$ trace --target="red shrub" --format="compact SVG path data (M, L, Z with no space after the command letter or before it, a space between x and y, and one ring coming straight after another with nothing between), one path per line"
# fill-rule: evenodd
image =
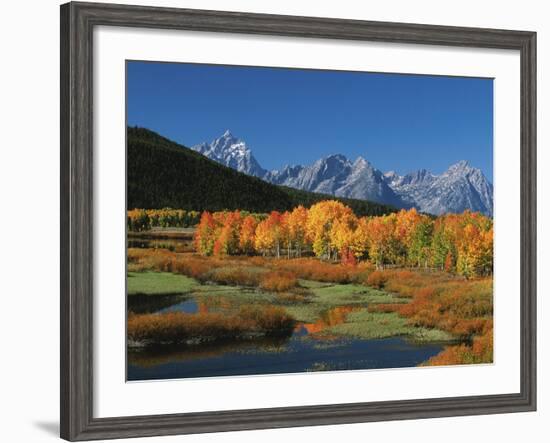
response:
M387 275L382 271L378 271L378 270L373 272L368 276L367 281L367 285L380 289L382 289L386 283L388 279Z
M172 252L166 249L151 249L129 248L127 254L128 262L135 265L139 265L132 268L135 270L153 270L167 272L172 271L172 263L176 255Z
M205 280L227 285L233 285L250 286L255 287L259 285L262 273L254 271L248 268L239 266L237 267L220 267L212 270L203 276L204 281Z
M146 344L161 343L183 343L191 339L212 340L218 340L238 337L248 333L256 333L270 334L291 332L295 321L283 308L271 306L244 305L236 314L218 313L205 313L191 314L180 312L171 312L160 314L129 314L127 323L128 339Z
M173 264L173 272L189 276L198 280L203 280L209 271L216 267L217 262L213 260L205 260L200 258L190 257L178 257Z
M342 283L349 283L351 280L351 276L355 268L339 264L328 263L309 258L310 259L295 259L272 262L273 267L291 272L298 278L325 282Z
M287 271L272 271L262 275L259 285L261 289L268 291L281 292L287 291L297 286L297 279L295 275Z

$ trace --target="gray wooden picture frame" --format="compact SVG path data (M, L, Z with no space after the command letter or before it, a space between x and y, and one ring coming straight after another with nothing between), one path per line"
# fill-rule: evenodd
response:
M318 18L88 3L69 3L61 6L61 242L61 437L70 441L84 440L319 425L527 411L536 410L536 33L531 32ZM101 418L93 416L93 182L93 105L92 101L93 29L98 25L289 36L487 48L511 49L519 51L521 60L521 331L521 393L492 395L262 409Z

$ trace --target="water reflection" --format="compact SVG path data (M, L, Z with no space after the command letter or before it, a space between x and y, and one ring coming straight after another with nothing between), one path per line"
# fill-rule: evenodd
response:
M191 314L195 314L204 311L199 308L199 303L193 299L182 300L181 302L159 310L158 313L175 312L182 312Z
M296 332L304 332L302 329L309 334L314 334L322 332L325 329L345 322L348 315L352 312L362 309L362 306L352 305L347 306L338 306L322 312L319 319L313 323L301 323L296 326Z
M275 343L256 341L219 344L207 346L159 349L155 350L128 351L128 380L170 379L177 378L263 374L289 373L334 370L371 369L409 367L414 367L442 351L442 345L432 344L418 345L401 338L375 339L377 340L342 339L328 342L329 346L320 346L318 340L293 335L291 338Z
M269 337L194 345L159 346L154 349L129 349L127 356L127 380L168 379L175 378L286 373L310 371L410 367L419 364L442 351L442 346L438 344L417 344L400 337L385 339L368 340L333 337L328 341L318 341L319 334L326 328L345 322L350 313L362 308L357 306L338 306L323 312L316 322L298 324L290 337ZM143 300L131 298L130 308L137 312L168 312L179 311L191 314L218 311L229 311L238 307L229 297L218 296L195 298L188 294L177 296L156 296Z
M186 239L158 239L136 238L128 238L128 248L142 248L163 249L167 249L173 252L181 253L186 252L193 252L194 250L193 241Z
M151 313L182 312L192 314L202 314L210 312L230 312L238 309L239 304L230 299L221 295L213 296L202 296L197 300L192 293L188 294L166 294L148 295L138 294L128 297L128 310L137 313Z
M264 352L281 352L288 341L288 337L262 337L253 340L241 341L234 341L210 343L204 343L199 346L168 346L142 350L136 349L129 350L128 355L129 363L145 368L170 363L175 361L182 362L193 360L218 357L224 354L237 352L240 353L252 353L260 349Z
M177 306L189 297L183 294L179 295L167 294L166 295L160 294L152 296L153 295L139 294L135 294L127 298L127 305L128 311L138 314L153 313L162 311L163 309L167 309L173 306Z

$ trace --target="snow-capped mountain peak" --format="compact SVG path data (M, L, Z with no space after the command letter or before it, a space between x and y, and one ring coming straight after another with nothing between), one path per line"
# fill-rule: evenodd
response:
M355 169L372 168L372 165L365 159L361 156L360 156L354 161L353 166L354 170Z
M431 213L437 215L450 212L459 213L467 209L481 212L492 217L493 207L493 187L480 170L471 166L468 161L462 160L452 165L440 175L436 175L424 169L419 170L398 178L392 177L390 185L395 192L405 200L424 212ZM391 179L386 175L388 182Z
M220 137L215 139L210 143L204 142L190 148L213 160L244 173L258 177L262 177L268 172L261 167L244 141L234 136L228 128Z
M279 170L268 171L262 168L254 157L251 150L244 141L234 136L229 129L223 135L209 143L205 142L195 146L192 149L220 163L244 173L261 178L268 182L314 192L378 202L404 208L415 207L421 211L437 215L450 212L458 213L468 209L492 215L493 207L493 187L480 170L472 166L465 159L452 165L439 176L425 169L421 169L402 176L393 171L383 173L364 158L360 156L352 162L343 154L332 154L319 159L310 165L288 165Z
M462 160L452 165L442 174L451 175L460 175L469 173L476 170L474 169L476 168L472 168L470 164L467 160Z

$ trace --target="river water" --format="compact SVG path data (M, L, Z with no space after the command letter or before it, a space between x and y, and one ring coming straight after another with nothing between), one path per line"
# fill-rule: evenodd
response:
M290 336L282 338L266 338L207 344L192 346L160 347L153 349L128 349L127 376L128 381L219 376L290 373L313 371L365 369L396 368L416 366L439 353L443 346L439 344L414 343L403 337L396 337L381 339L356 339L318 335L319 323L313 324L298 324ZM168 296L161 298L155 297L154 305L150 300L131 297L135 306L130 306L134 312L156 312L179 311L190 313L198 312L200 305L192 298L177 296ZM341 316L329 315L330 318L345 318Z

